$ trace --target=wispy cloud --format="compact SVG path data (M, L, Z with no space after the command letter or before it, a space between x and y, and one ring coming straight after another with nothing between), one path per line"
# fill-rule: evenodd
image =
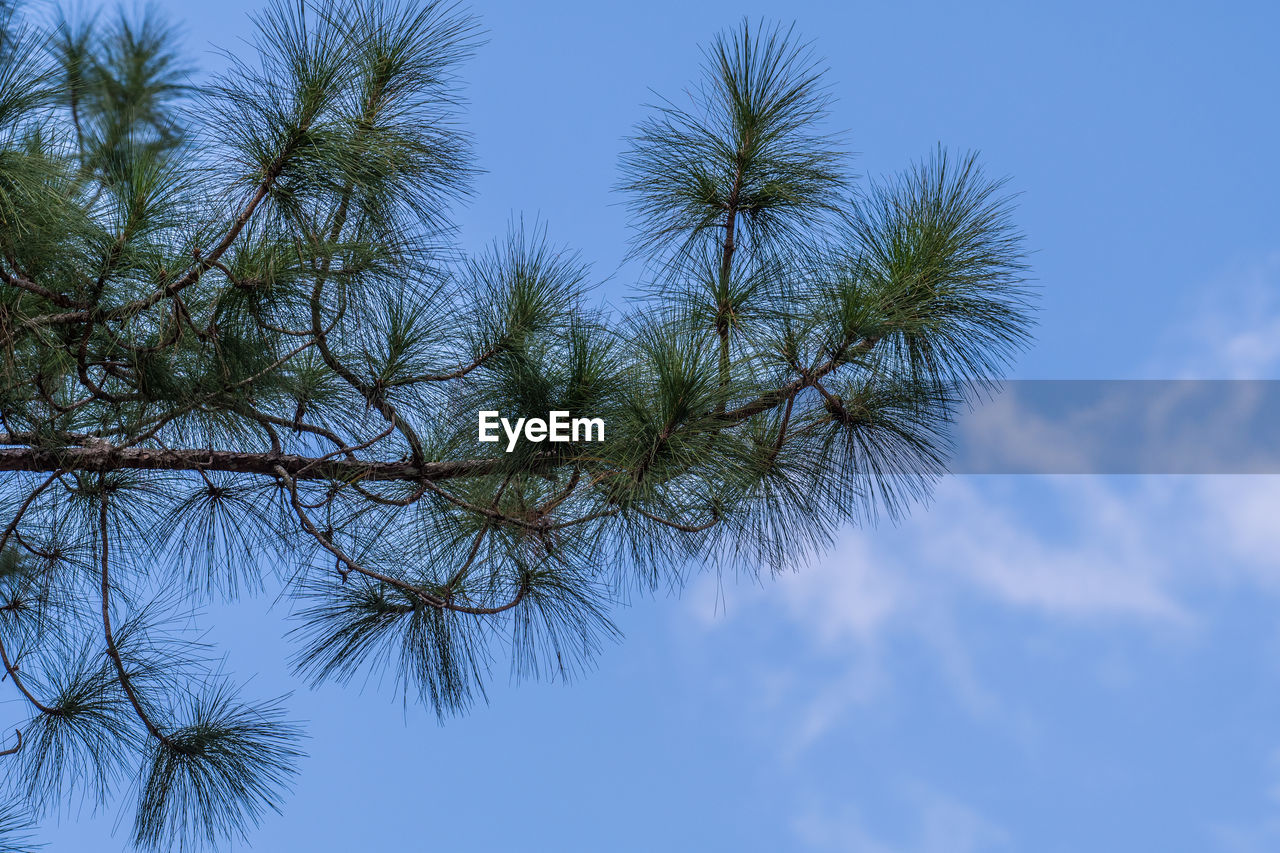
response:
M912 813L914 830L905 837L890 838L876 832L867 818L855 805L846 803L833 807L811 806L793 820L792 827L799 841L812 850L833 853L983 853L1010 849L1008 833L972 807L935 789L917 783L907 786L907 807Z
M1147 375L1163 378L1169 375L1168 366L1174 364L1177 378L1218 378L1241 379L1275 378L1280 375L1280 250L1266 256L1242 263L1224 272L1200 291L1186 309L1186 320L1165 332L1158 351L1153 353L1145 371Z

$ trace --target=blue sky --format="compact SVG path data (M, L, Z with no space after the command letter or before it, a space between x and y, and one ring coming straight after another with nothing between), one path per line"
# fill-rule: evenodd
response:
M487 706L439 728L428 711L398 704L390 685L308 691L287 673L282 613L267 600L211 609L207 622L229 653L228 668L270 693L297 688L291 707L312 732L296 795L252 839L257 850L848 851L852 853L1259 851L1280 849L1280 488L1276 477L1074 477L953 477L898 527L846 531L834 549L792 574L756 583L700 575L681 596L638 600L617 615L626 641L605 651L596 671L570 685L508 684L499 664ZM1014 370L1019 378L1280 378L1280 110L1279 6L1261 2L885 3L783 2L474 2L489 39L466 68L469 125L483 169L474 201L457 215L465 248L478 249L522 211L593 264L603 301L622 302L635 273L620 266L628 231L613 185L623 138L657 93L674 95L697 74L700 44L745 15L794 22L829 62L834 114L862 175L890 174L942 144L980 150L990 171L1011 176L1042 302L1035 344ZM205 70L221 63L211 45L238 50L256 2L167 3ZM114 812L91 819L72 810L40 832L52 853L123 848L128 825L108 844Z

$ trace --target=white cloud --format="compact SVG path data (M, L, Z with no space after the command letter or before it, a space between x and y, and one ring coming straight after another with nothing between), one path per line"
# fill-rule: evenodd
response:
M1187 320L1167 334L1160 352L1154 353L1147 372L1165 379L1170 363L1179 368L1179 377L1246 379L1275 377L1280 369L1280 251L1225 272L1204 289L1187 309Z
M1114 493L1101 477L1063 476L1021 480L1015 496L991 488L994 478L948 478L940 484L928 509L921 509L897 527L847 531L830 554L764 588L727 588L722 593L730 602L727 619L747 605L782 602L789 617L804 624L809 637L820 646L874 644L878 635L904 618L920 614L940 585L965 587L1011 607L1028 608L1063 617L1130 616L1148 620L1181 621L1188 615L1169 585L1178 544L1152 528L1169 519L1170 507L1162 507L1161 489L1147 489L1137 500ZM1046 497L1055 509L1049 518L1029 519L1017 512L1017 501L1045 503ZM704 593L691 599L705 615L708 598Z
M1058 492L1054 505L1068 507L1075 519L1074 529L1065 541L1052 541L966 479L952 479L942 483L935 506L917 516L910 541L913 552L900 557L939 573L966 581L1002 603L1070 616L1125 614L1143 618L1180 619L1184 612L1162 584L1163 564L1139 521L1143 512L1121 500L1093 477L1055 478L1050 487Z
M837 546L813 566L778 579L777 592L791 617L808 625L816 640L829 647L848 641L869 642L903 605L903 597L908 594L899 578L889 571L869 538L855 531L849 531L842 536Z
M912 813L912 829L905 837L889 841L880 833L873 832L863 814L851 804L825 810L812 806L792 821L792 827L798 839L811 850L833 853L979 853L1009 849L1007 833L990 820L969 806L936 790L917 784L909 787L909 800Z
M938 675L964 709L1017 735L1030 725L985 686L954 612L961 597L975 595L1015 611L1029 611L1077 625L1106 620L1183 630L1193 621L1177 593L1175 564L1185 565L1183 544L1159 533L1158 518L1173 519L1166 488L1147 488L1138 502L1114 493L1097 477L952 478L941 483L927 512L922 509L896 527L847 531L828 554L796 572L758 586L718 586L709 578L689 600L709 630L735 621L777 631L780 622L798 633L807 648L794 654L833 664L822 679L798 680L792 673L793 660L759 660L755 665L761 693L775 698L767 705L790 716L781 733L772 735L780 758L790 762L894 686L885 651L893 637L907 635L921 642L931 655ZM1036 519L1018 512L1021 504L1047 503L1056 509Z
M1206 540L1218 544L1216 565L1208 567L1219 574L1235 575L1260 583L1270 591L1280 589L1280 476L1237 476L1229 477L1200 478L1195 484L1202 519L1200 523Z

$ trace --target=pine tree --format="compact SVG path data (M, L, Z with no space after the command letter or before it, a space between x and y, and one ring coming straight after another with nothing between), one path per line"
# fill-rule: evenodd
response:
M855 184L839 141L824 130L829 94L816 58L788 29L742 22L710 42L700 83L638 125L620 162L644 284L629 312L593 308L590 271L538 229L518 226L475 257L459 252L448 215L476 173L460 123L457 68L477 44L478 24L460 8L435 0L278 0L258 17L255 49L207 85L192 86L170 29L154 16L59 21L43 30L5 13L0 76L0 663L27 712L3 751L9 793L37 818L75 796L100 805L141 768L133 839L141 849L183 849L245 834L286 796L300 735L280 701L245 698L174 616L195 601L271 591L293 603L297 671L312 684L385 670L443 719L473 704L496 655L507 655L517 673L556 678L578 672L615 633L608 612L628 592L680 585L693 568L756 572L794 567L842 526L904 512L945 470L948 428L967 384L995 380L1027 338L1031 308L1009 195L969 156L937 152L894 179ZM561 411L603 420L605 440L478 442L479 412L526 418Z

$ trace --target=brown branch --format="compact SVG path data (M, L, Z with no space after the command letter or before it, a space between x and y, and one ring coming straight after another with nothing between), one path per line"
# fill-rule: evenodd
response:
M398 380L388 384L394 386L414 384L421 382L443 382L462 378L481 366L500 351L500 347L494 346L479 355L469 363L461 366L450 372L437 374L425 374L411 377L407 379Z
M620 510L616 508L600 510L581 517L558 523L545 525L540 529L543 531L551 531L560 530L586 523L603 518L609 518L619 515Z
M299 520L314 539L350 571L384 583L406 593L412 598L434 608L472 615L495 615L515 607L522 601L528 590L527 581L522 579L519 589L510 602L490 607L478 607L456 604L431 593L422 588L364 566L351 557L315 526L302 505L295 483L283 469L277 469L277 473L289 492L291 504Z
M62 713L59 709L45 705L31 693L19 677L17 664L10 659L2 642L0 642L0 662L18 690L38 711L46 715L57 716Z
M700 525L691 525L666 519L646 511L638 507L633 507L634 511L645 518L658 523L686 533L694 533L706 531L722 520L719 512L713 510L712 520Z
M143 707L114 639L110 617L110 591L108 525L108 496L103 490L99 503L99 518L101 554L101 614L104 637L108 655L115 667L119 682L130 704L148 732L169 749L178 752L185 752L182 746L164 734L152 720Z
M780 425L778 434L769 457L770 463L775 461L784 443L789 426L795 400L795 396L787 397L787 399L781 424Z
M730 424L740 422L781 405L806 388L814 386L819 380L833 372L849 360L869 351L880 341L880 337L868 337L832 357L826 362L815 369L804 371L801 376L782 387L761 395L755 400L719 414L717 418Z
M23 743L23 738L21 730L15 729L17 741L14 747L1 751L0 752L0 757L10 756L21 750Z
M463 580L478 555L484 539L492 525L492 519L487 519L475 538L468 555L462 566L450 577L444 586L451 592ZM509 473L497 491L490 507L496 510L500 504L501 498L514 475Z
M736 222L743 177L742 162L736 166L733 184L725 204L727 213L724 225L725 231L719 275L719 289L716 319L716 330L719 340L719 380L721 392L725 394L730 383L731 358L730 349L730 313L732 306L727 303L732 271L732 262L736 247ZM717 405L719 412L723 412L727 402L723 397Z
M93 472L107 472L119 470L215 471L270 476L280 467L296 478L343 481L399 481L422 482L491 475L502 471L509 464L500 459L475 459L414 463L410 461L370 461L346 459L319 460L315 457L291 454L251 453L185 448L122 448L101 442L90 446L53 449L31 448L0 450L0 471L50 472L75 470Z
M19 275L6 273L0 269L0 280L9 286L24 290L47 300L63 308L81 308L82 304L61 293L56 292L26 279Z
M313 464L318 465L340 456L345 456L351 459L355 458L355 451L366 449L389 436L394 430L394 425L389 425L385 430L364 442L352 445L345 445L338 448L317 458ZM301 473L305 474L307 469L304 469Z
M270 164L263 179L232 222L221 240L205 253L196 252L195 262L184 275L148 295L110 309L104 309L99 306L59 314L43 315L30 318L22 325L29 327L95 322L123 319L152 307L164 299L173 297L199 280L206 271L212 268L233 244L267 195L271 186L284 168L286 158L283 154Z
M313 340L325 364L348 385L360 394L368 405L376 409L388 423L394 426L404 437L409 446L414 462L421 462L425 456L421 441L411 426L401 418L394 405L387 400L381 389L367 384L341 362L329 346L326 331L322 328L320 299L323 291L324 277L318 277L311 296L311 313Z
M9 540L16 532L21 520L39 495L62 475L63 471L59 470L54 472L30 493L19 507L0 538L0 553L7 545ZM44 705L28 689L19 676L16 662L10 659L2 641L0 641L0 662L18 690L39 712L50 715L57 715L61 713L58 709Z

